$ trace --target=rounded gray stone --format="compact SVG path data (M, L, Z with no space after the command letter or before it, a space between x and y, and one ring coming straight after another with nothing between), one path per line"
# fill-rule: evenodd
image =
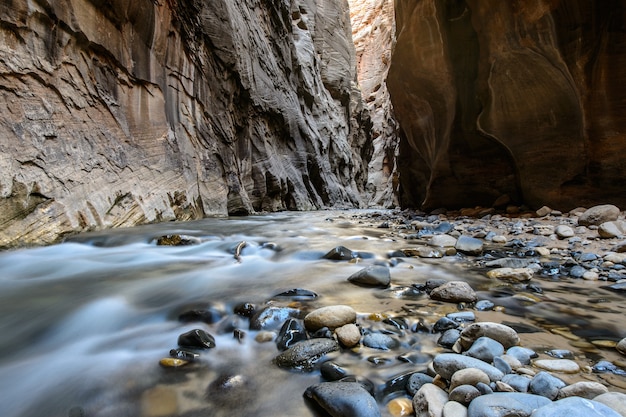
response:
M622 417L618 412L599 402L578 397L568 397L548 404L535 410L530 417L618 417Z
M382 265L371 265L351 275L348 279L348 281L354 284L362 286L387 288L390 284L391 280L389 267Z
M488 363L493 362L494 357L502 355L504 353L504 349L503 345L495 340L488 337L482 336L475 340L470 347L465 353L469 356L482 360Z
M502 372L493 366L481 360L460 354L450 353L444 353L436 356L433 361L433 367L435 371L445 379L449 381L454 373L460 370L468 368L476 368L484 372L492 382L500 380L504 375Z
M510 392L498 393L489 394L478 397L471 402L468 408L468 417L508 417L512 416L519 417L529 417L534 410L551 403L550 399L540 396L531 394Z

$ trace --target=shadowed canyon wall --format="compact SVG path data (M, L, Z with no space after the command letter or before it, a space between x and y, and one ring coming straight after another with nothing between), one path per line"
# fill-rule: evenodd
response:
M497 198L507 195L514 201L536 208L545 205L564 210L605 201L626 207L623 180L626 176L626 86L623 69L626 62L626 2L622 0L514 0L396 0L396 43L387 82L401 134L398 167L400 178L400 201L403 206L430 208L443 207L491 206Z
M175 219L184 220L215 214L239 214L274 210L361 206L371 151L369 136L370 120L356 84L356 61L347 0L209 0L115 1L91 0L5 0L0 3L0 129L0 245L53 242L68 232Z

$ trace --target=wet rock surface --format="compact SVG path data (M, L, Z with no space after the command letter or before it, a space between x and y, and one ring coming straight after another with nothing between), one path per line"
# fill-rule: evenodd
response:
M211 407L216 416L236 412L268 416L287 410L285 414L308 416L323 409L332 415L429 415L505 416L563 415L572 407L590 406L599 415L614 415L598 403L619 414L624 408L626 395L622 295L605 286L620 283L626 266L616 249L625 243L619 237L603 238L597 228L578 225L579 211L571 213L550 212L541 218L534 213L510 217L498 213L474 218L455 213L361 212L329 218L351 237L342 241L346 250L363 255L337 261L323 256L339 245L323 236L323 250L300 251L289 262L296 267L290 273L305 275L297 286L285 288L278 278L258 296L259 282L272 276L265 271L258 273L259 281L246 281L252 288L237 285L218 300L198 300L197 289L218 279L217 291L232 283L236 275L270 266L285 253L268 252L247 237L248 251L242 251L239 261L233 258L229 245L219 244L216 256L224 263L219 272L233 271L226 279L211 273L194 292L195 302L177 302L177 294L167 299L167 325L178 332L169 338L159 335L163 349L152 363L159 382L136 390L150 400L156 386L166 385L176 416L201 415ZM430 245L433 234L454 237L470 234L484 245L480 254L456 251L437 258L425 258L405 249ZM391 278L388 286L356 286L347 280L357 271L384 264ZM214 347L184 344L173 350L178 335L188 335L193 328L213 336ZM528 280L493 279L488 272L501 267L528 268L534 272ZM155 250L199 251L202 256L201 268L191 275L207 273L202 243L191 248L151 246ZM437 290L451 283L472 297L440 297ZM574 265L597 274L596 281L571 275ZM561 238L556 232L555 224L569 224L575 235ZM153 307L155 294L146 294L145 304ZM377 227L382 221L390 227L381 230Z

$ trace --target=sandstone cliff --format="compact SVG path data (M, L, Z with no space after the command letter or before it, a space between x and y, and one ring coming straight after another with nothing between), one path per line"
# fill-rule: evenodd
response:
M395 0L397 40L389 71L388 84L396 116L400 124L402 137L399 153L400 199L403 206L446 207L480 205L489 206L502 194L535 207L546 205L564 210L605 201L626 207L626 197L622 185L626 172L623 155L626 150L626 86L623 69L626 58L625 0L527 0L511 1L489 0Z
M395 37L394 0L349 0L353 34L353 39L356 49L358 79L361 90L372 120L371 134L373 150L372 158L369 162L368 177L365 197L369 206L389 207L397 205L396 196L397 175L396 162L398 147L398 130L387 86L387 79Z
M136 0L38 0L30 2L6 0L0 4L0 128L0 245L54 241L64 234L79 230L175 219L191 219L214 214L241 214L264 210L311 209L333 206L360 206L371 150L369 138L369 118L355 83L355 60L347 0L244 0Z

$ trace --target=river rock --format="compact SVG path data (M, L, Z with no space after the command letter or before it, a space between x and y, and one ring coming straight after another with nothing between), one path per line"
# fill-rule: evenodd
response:
M616 346L616 350L621 353L625 355L626 355L626 338L622 338L617 344Z
M442 412L442 417L467 417L468 412L467 407L455 401L448 401L444 406Z
M430 294L431 298L436 300L456 303L461 302L475 302L477 298L476 294L469 284L463 281L451 281L437 287L432 290Z
M599 402L605 405L618 412L622 417L626 417L626 394L619 392L609 392L607 393L601 394L592 399L597 402Z
M332 330L342 326L356 321L356 312L352 307L344 305L335 305L320 308L313 311L306 315L304 319L305 327L310 331L316 331L324 327L326 327Z
M489 394L478 397L471 402L468 408L468 417L528 417L535 410L552 402L545 397L533 394L508 392L498 393Z
M399 346L399 342L395 339L387 334L379 333L368 333L363 338L363 345L372 348L382 350L391 350Z
M460 325L458 322L448 317L442 317L437 320L433 326L433 332L437 333L444 332L450 329L455 329L459 327Z
M519 344L520 340L516 331L512 328L503 324L492 322L482 322L478 323L474 323L467 327L461 332L460 341L464 349L468 348L480 337L488 337L501 343L505 349L506 349Z
M323 257L325 259L340 261L350 260L356 257L356 253L349 249L343 246L337 246L326 253Z
M504 375L502 372L493 366L483 361L464 355L452 353L443 353L436 356L433 361L433 368L441 377L447 380L450 380L454 373L462 369L471 368L476 368L484 372L492 382L502 379Z
M603 205L599 205L592 207L588 209L579 216L578 220L578 224L586 226L591 225L599 225L605 222L617 220L619 216L620 212L619 208L613 205L607 204Z
M528 392L529 386L532 379L524 375L512 374L507 374L502 378L502 382L506 383L516 391L524 393Z
M378 417L381 415L376 401L362 385L356 382L325 382L313 385L306 389L304 396L313 401L328 413L331 417Z
M522 365L528 365L531 363L531 359L538 357L538 354L533 350L525 347L517 346L513 346L506 350L506 354L511 356L519 360Z
M453 348L453 347L459 339L461 331L457 329L450 329L445 331L437 341L438 345L448 348Z
M342 379L348 376L348 370L343 367L339 364L330 360L322 363L320 367L320 373L323 378L327 381L337 381Z
M452 390L458 386L463 385L470 385L475 386L479 383L489 384L490 380L489 376L483 371L479 369L475 368L467 368L456 371L451 377L450 382L449 389Z
M406 390L409 395L414 396L417 391L424 385L433 382L433 377L427 374L419 372L414 372L409 378L406 385Z
M404 397L399 397L391 400L387 403L387 409L390 415L394 417L414 416L414 411L411 399Z
M435 235L430 238L429 243L431 246L440 247L455 247L458 240L454 237L446 234L441 234L439 235Z
M608 388L604 385L598 382L592 381L579 381L561 388L558 394L558 399L567 397L576 396L588 399L594 399L598 396L608 392Z
M307 371L311 371L319 359L326 354L339 349L339 344L335 341L331 339L312 339L297 343L279 355L274 359L274 363L280 367L285 368L297 369Z
M458 402L466 406L475 398L481 395L480 391L472 385L461 385L450 390L449 395L449 400Z
M361 333L359 327L352 323L350 323L335 329L335 333L339 342L340 342L342 346L349 348L353 347L359 344L361 337Z
M533 365L542 369L549 371L555 372L572 373L576 373L580 371L580 366L575 362L571 360L567 359L541 359L533 362Z
M512 282L526 282L530 281L534 274L534 270L530 268L497 268L487 272L487 275L489 278Z
M560 389L566 386L565 382L547 372L542 371L535 375L530 382L529 387L529 391L534 394L543 396L553 401L557 397Z
M413 406L416 417L422 417L441 416L442 414L444 405L448 402L448 394L441 388L433 384L427 383L422 386L413 397Z
M567 239L572 237L576 235L573 228L569 226L565 225L559 225L555 228L555 232L557 236L561 239Z
M282 351L287 349L292 346L298 342L302 341L307 339L306 329L300 320L294 319L287 319L284 323L280 330L276 339L276 344L278 349Z
M481 360L489 363L493 362L494 357L502 355L504 352L504 348L502 344L488 337L483 336L475 340L470 347L465 353L467 355Z
M389 267L381 265L371 265L351 275L348 279L348 281L354 284L371 287L380 287L384 288L388 287L391 281Z
M182 334L178 338L178 345L182 347L193 348L197 348L204 349L213 348L216 346L215 339L212 335L201 329L194 329Z
M275 330L280 328L287 319L292 318L297 318L301 316L300 310L290 307L272 306L268 306L260 310L256 311L250 320L249 328L252 330Z
M531 415L531 417L613 417L621 417L621 415L604 404L599 402L578 397L569 397L552 402L537 409Z
M620 220L614 220L616 221L605 222L600 224L598 228L598 233L600 237L606 239L622 237L626 234L626 221Z
M480 255L483 250L483 240L464 235L461 235L457 240L455 247L457 251L470 255Z

